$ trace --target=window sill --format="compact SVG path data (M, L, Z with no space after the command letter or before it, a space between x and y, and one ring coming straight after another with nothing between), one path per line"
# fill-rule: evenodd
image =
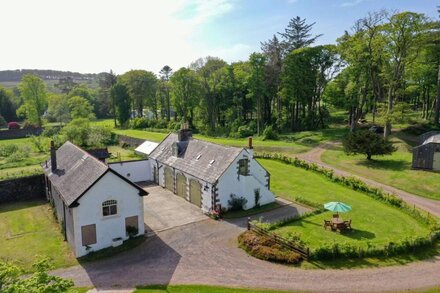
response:
M115 214L115 215L102 216L102 220L111 219L120 217L120 215L119 214Z

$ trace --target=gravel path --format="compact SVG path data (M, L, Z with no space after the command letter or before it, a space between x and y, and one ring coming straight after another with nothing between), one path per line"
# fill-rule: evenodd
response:
M134 249L104 260L55 271L56 275L73 279L77 286L92 286L102 290L128 290L138 285L157 284L197 284L218 285L234 287L252 287L315 292L371 292L400 291L412 289L431 288L440 285L440 257L407 265L381 268L348 270L306 270L270 263L253 258L237 247L237 235L245 229L246 219L237 219L219 222L209 219L161 232L147 240L144 244ZM286 213L303 212L307 210L299 206L289 205L264 213L264 219L276 220L285 217Z
M333 167L321 161L321 155L328 149L334 146L336 143L326 143L315 148L308 152L301 154L297 155L298 158L308 161L329 169L333 170L335 174L343 176L349 176L356 177L360 179L366 183L372 186L380 188L389 193L392 193L398 196L405 201L410 204L412 204L429 212L430 213L440 217L440 201L435 200L422 197L403 191L394 187L389 186L364 177L359 176L346 171L340 170Z
M237 237L245 228L247 219L237 219L219 222L208 219L160 232L150 238L142 245L134 249L104 260L55 271L54 274L74 280L77 286L93 286L101 290L127 290L137 285L158 284L199 284L291 290L315 292L375 292L415 290L440 286L440 257L405 265L379 268L344 270L306 270L270 263L253 258L237 247ZM440 216L440 202L422 198L376 182L357 176L369 184L382 188L386 191L395 193L403 199L429 211L433 214ZM287 205L254 217L263 216L265 220L275 221L293 213L303 213L307 209L296 205ZM334 170L336 174L347 176L353 174L335 169L321 162L320 157L329 145L316 148L309 152L301 155L300 158Z

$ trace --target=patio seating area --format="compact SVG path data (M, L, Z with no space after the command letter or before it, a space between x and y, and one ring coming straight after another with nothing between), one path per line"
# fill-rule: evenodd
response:
M344 220L338 215L334 215L334 217L330 220L324 220L324 229L330 228L333 231L340 231L351 230L352 228L351 226L352 220Z

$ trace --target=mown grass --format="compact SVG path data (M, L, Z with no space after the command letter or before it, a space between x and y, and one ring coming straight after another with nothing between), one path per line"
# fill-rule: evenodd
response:
M341 201L351 206L353 211L341 215L345 220L352 219L353 232L337 233L323 229L323 221L331 219L333 212L327 212L307 217L301 220L291 222L275 230L279 234L285 236L292 232L298 234L308 247L313 250L329 243L349 244L366 249L371 246L383 246L391 242L398 242L406 238L428 235L430 231L428 227L402 211L398 209L373 199L366 195L330 181L320 175L280 162L272 160L260 159L261 164L271 173L271 189L278 196L291 200L301 197L310 201L322 204L332 201ZM341 262L339 266L345 263ZM404 259L396 258L403 261Z
M53 264L56 268L70 266L78 263L77 262L68 244L63 240L63 236L58 224L55 220L49 205L43 201L30 201L0 205L0 259L14 262L28 271L31 269L31 265L35 262L38 256L46 257L47 256L51 258Z
M373 157L373 161L367 161L364 155L347 156L343 150L342 146L335 147L324 152L321 158L323 162L339 169L354 173L360 176L374 180L420 196L440 200L440 172L434 172L411 169L412 163L412 146L415 142L413 137L399 135L399 137L393 136L392 140L397 148L397 151L391 155Z
M161 293L165 292L172 293L184 293L188 292L193 293L267 293L279 293L294 292L292 291L280 291L264 289L236 288L231 288L219 286L197 285L151 285L149 286L139 286L133 293Z

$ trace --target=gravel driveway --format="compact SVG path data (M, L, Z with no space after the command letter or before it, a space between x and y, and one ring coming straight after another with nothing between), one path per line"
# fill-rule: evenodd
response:
M373 292L394 291L434 287L440 285L440 258L433 259L401 266L372 269L342 270L306 270L270 263L250 257L242 250L237 247L237 235L244 230L246 219L238 219L218 222L208 219L160 232L149 239L141 246L106 260L55 271L57 275L74 279L77 286L92 286L102 289L129 289L137 285L156 284L204 284L230 286L328 292ZM264 213L264 218L274 220L285 217L286 214L306 211L301 206L289 205Z

